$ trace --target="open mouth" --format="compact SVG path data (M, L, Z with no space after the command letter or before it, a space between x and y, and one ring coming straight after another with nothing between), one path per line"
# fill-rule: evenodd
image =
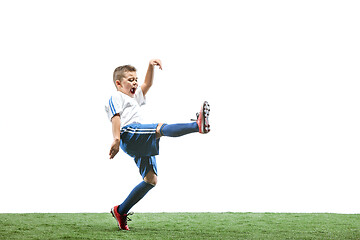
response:
M135 94L136 90L136 88L131 88L130 90L131 94Z

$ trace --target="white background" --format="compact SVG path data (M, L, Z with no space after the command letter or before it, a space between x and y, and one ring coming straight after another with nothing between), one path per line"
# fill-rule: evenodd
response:
M107 158L112 139L111 128L103 107L113 89L112 74L115 67L125 64L137 66L139 79L143 80L150 58L160 58L163 62L163 71L156 70L154 84L147 96L148 104L143 108L146 122L187 122L194 117L204 99L211 104L211 133L207 135L193 134L178 138L162 138L158 159L159 183L132 211L142 212L193 211L290 212L319 212L360 213L359 175L360 159L359 145L360 141L360 43L360 7L357 1L96 1L14 1L1 1L0 8L1 40L0 51L0 97L1 113L0 136L1 140L0 163L0 212L107 212L113 206L120 203L141 179L133 160L121 152L113 161Z

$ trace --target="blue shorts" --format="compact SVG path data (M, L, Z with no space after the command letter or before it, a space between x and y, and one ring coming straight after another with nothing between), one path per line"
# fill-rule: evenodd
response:
M139 169L140 175L141 175L143 179L151 169L153 170L156 175L157 175L157 167L156 160L155 156L150 156L146 157L135 157L134 160L136 164Z
M139 168L140 174L142 175L143 179L152 168L157 175L157 168L155 156L159 154L159 139L156 139L156 129L159 124L147 124L133 123L125 126L121 129L121 138L120 146L125 153L134 158L135 162Z

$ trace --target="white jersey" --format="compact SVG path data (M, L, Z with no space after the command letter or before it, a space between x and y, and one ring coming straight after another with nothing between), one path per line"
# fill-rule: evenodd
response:
M114 115L119 114L120 116L120 122L122 127L127 125L131 123L137 122L141 123L142 119L140 112L140 107L146 103L146 100L140 86L136 90L134 98L131 97L119 91L113 93L108 101L105 106L105 109L107 113L108 117L110 121Z

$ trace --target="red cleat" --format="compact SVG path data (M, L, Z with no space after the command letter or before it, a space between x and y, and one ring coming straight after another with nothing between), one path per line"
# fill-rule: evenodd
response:
M199 127L199 132L204 134L210 132L209 116L210 110L210 106L207 101L204 101L204 102L201 108L200 113L197 113L197 119L196 121Z
M132 215L132 213L120 215L117 210L118 210L118 206L116 206L112 208L111 211L112 216L115 218L118 224L120 230L129 230L127 223L128 219L130 221L132 220L128 218L128 215Z

